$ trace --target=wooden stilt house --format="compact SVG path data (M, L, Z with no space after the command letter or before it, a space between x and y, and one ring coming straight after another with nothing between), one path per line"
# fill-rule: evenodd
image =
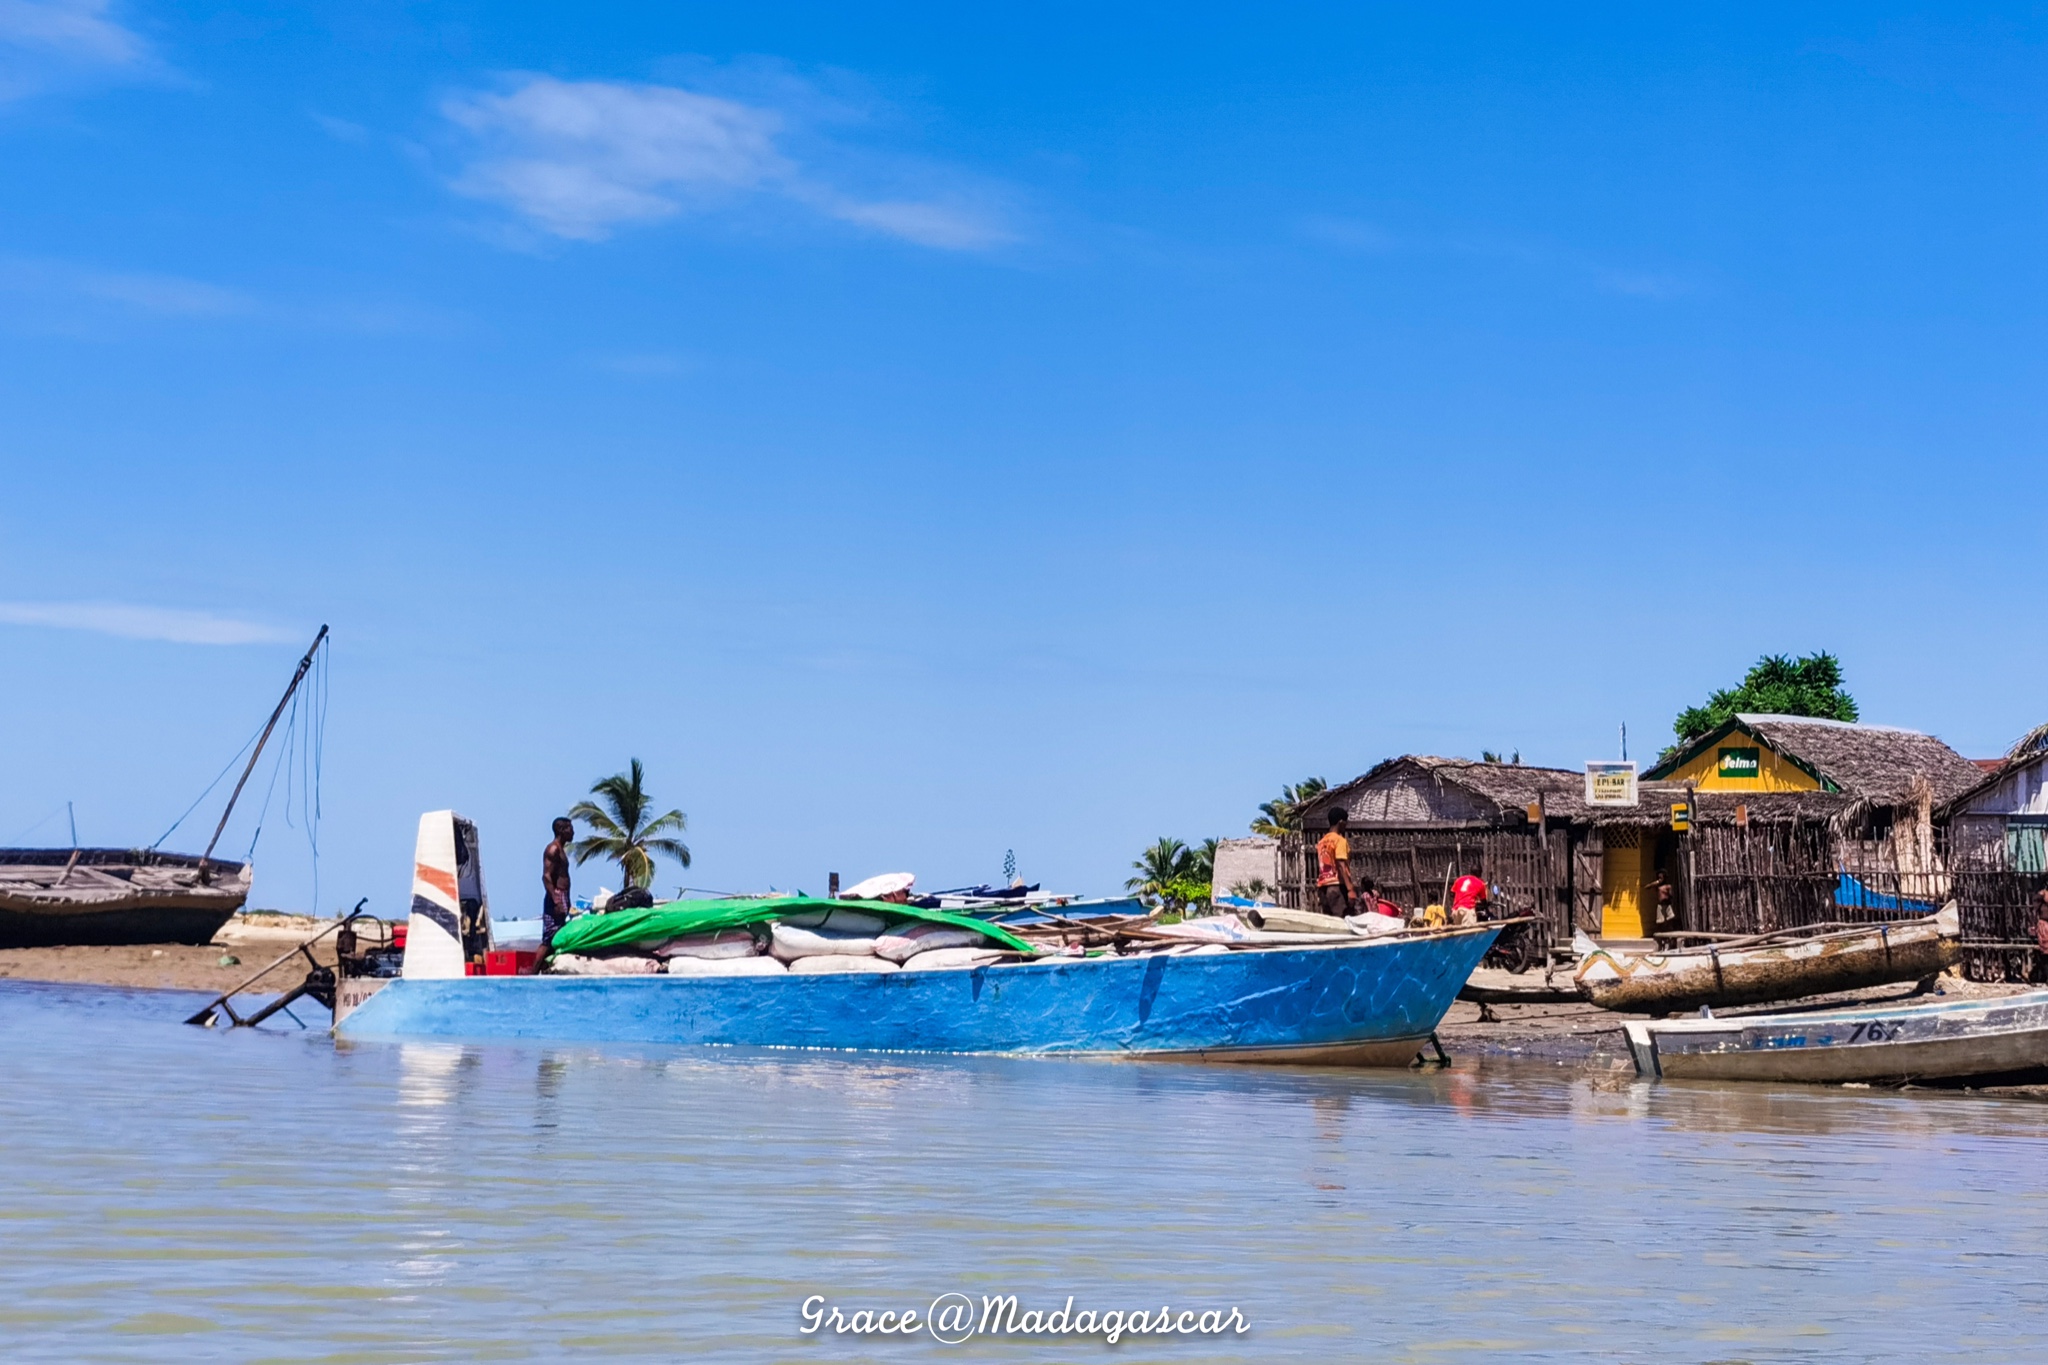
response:
M2048 981L2048 955L2039 950L2034 927L2040 915L2039 893L2048 887L2048 724L2025 735L1994 770L1943 807L1951 872L1967 944L1965 970L1975 979L1997 981Z

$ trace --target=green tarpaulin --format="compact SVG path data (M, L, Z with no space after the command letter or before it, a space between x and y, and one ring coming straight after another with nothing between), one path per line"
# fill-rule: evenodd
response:
M671 938L740 927L777 920L794 913L817 910L852 909L883 916L893 921L910 920L949 925L975 930L996 943L1019 951L1033 951L1029 945L1004 928L970 917L893 903L801 897L673 901L649 908L605 913L588 913L573 919L555 934L552 951L580 953L638 943L652 944Z

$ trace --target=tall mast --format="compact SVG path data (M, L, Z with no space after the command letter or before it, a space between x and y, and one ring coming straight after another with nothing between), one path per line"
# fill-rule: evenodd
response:
M231 815L237 801L278 721L310 667L315 655L328 634L328 626L324 623L300 663L272 714L228 802L215 831L198 863L198 879L203 884L208 883L208 863Z

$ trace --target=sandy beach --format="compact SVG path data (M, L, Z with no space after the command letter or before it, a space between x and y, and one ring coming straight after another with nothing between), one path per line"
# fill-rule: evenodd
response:
M256 913L231 919L207 946L177 944L17 948L0 950L0 979L182 990L227 991L334 921L298 915ZM286 963L262 984L281 989L303 977L303 969ZM332 934L310 947L322 965L335 965Z

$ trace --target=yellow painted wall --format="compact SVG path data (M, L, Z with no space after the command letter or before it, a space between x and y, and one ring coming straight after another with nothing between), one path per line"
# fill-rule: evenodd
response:
M1738 728L1662 780L1693 783L1699 790L1740 791L1804 791L1821 789L1821 784L1805 770L1788 761L1757 738ZM1759 775L1753 778L1725 778L1718 772L1719 750L1725 747L1753 747L1759 750Z
M1603 851L1602 880L1602 938L1642 939L1649 936L1650 930L1645 921L1645 888L1651 877L1647 863L1650 850L1643 847L1650 840L1640 839L1630 846L1622 846L1618 840L1610 839Z

